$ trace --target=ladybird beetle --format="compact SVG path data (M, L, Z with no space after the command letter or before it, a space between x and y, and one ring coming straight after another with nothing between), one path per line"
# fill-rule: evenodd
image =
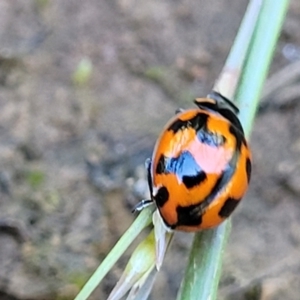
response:
M196 231L217 226L229 216L237 206L247 190L251 174L251 152L245 138L242 126L237 116L238 108L230 101L218 93L213 91L207 98L197 98L194 102L199 108L180 111L167 123L156 143L151 161L148 165L148 180L151 199L142 201L136 206L135 210L140 210L144 207L154 202L164 223L169 230Z

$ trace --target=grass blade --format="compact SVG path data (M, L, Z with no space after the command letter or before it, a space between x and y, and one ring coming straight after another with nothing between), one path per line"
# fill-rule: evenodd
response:
M288 0L264 0L259 17L249 49L249 51L245 51L247 56L243 70L242 77L237 88L236 99L239 104L240 110L240 119L244 127L246 135L249 137L262 88L274 53L274 49L279 35L289 2ZM227 238L230 226L230 219L217 228L195 234L193 245L190 254L188 266L178 295L177 300L182 300L186 299L193 300L199 300L216 299L217 295L217 288L221 269L222 255Z
M235 97L240 106L240 114L239 116L247 135L249 135L262 90L264 82L266 78L275 49L277 41L279 36L289 3L289 0L279 0L275 1L269 0L265 0L262 9L253 40L240 83Z
M76 297L75 300L84 300L88 299L88 298L104 277L114 265L120 257L145 227L149 225L152 221L152 216L154 208L153 206L144 209L138 216L129 228L123 235L119 240L94 273Z
M216 298L217 289L220 276L221 268L217 267L221 265L223 251L230 229L230 222L227 221L215 229L208 230L195 234L184 279L183 280L177 299L201 300L214 299ZM206 271L203 273L199 273L199 270Z
M218 92L224 96L229 99L233 99L242 70L247 55L257 22L263 0L252 0L249 4L245 13L245 15L242 21L233 45L227 58L224 66L219 76L214 85L213 90Z

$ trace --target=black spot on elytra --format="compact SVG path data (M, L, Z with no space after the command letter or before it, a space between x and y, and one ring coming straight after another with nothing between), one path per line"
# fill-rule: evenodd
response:
M170 125L168 129L168 131L173 131L174 133L174 134L178 132L180 130L187 127L187 121L183 121L183 120L178 119Z
M244 135L242 131L237 128L237 127L232 124L230 124L229 130L231 134L233 134L235 136L237 144L236 147L236 149L240 151L242 143L246 146L247 146L247 143Z
M207 177L205 172L202 171L197 174L198 175L192 176L188 176L186 175L182 177L182 181L186 187L186 188L190 189L198 185L205 180L206 180Z
M248 183L250 182L252 167L251 160L248 158L247 157L246 164L246 170Z
M190 126L195 129L196 132L202 128L205 128L207 123L207 121L209 117L207 114L202 113L198 113L195 117L189 120Z
M202 220L202 216L205 211L210 204L216 199L217 195L221 190L223 188L227 185L231 178L234 172L234 168L229 164L225 171L222 173L216 182L210 194L205 198L199 201L199 204L187 206L186 207L178 206L176 210L177 211L178 219L177 223L170 227L174 229L178 226L197 226L201 224ZM226 208L228 212L230 203L225 207L226 202L220 212L226 214Z
M208 205L214 200L217 195L221 190L224 186L226 186L232 177L234 173L234 166L230 166L230 163L224 172L220 175L213 188L212 189L210 195L204 200L207 202L207 206Z
M156 170L156 174L163 174L165 171L165 159L164 155L161 155L157 163Z
M202 213L216 198L218 194L228 183L231 179L233 175L235 170L234 165L235 167L235 163L232 163L232 166L229 162L229 164L219 177L212 189L210 194L205 198L201 200L197 207L193 208L194 212L197 208L199 214L200 211L202 215ZM234 158L233 156L232 160L236 160L235 156Z
M200 142L207 145L214 147L218 147L224 144L226 140L227 139L223 136L219 134L214 133L210 131L202 129L200 129L197 133L197 137Z
M223 218L226 218L230 216L230 215L234 210L240 201L241 199L228 198L225 202L220 211L219 212L219 216Z
M219 191L220 191L223 186L225 182L225 179L224 174L223 172L216 182L212 189L209 197L211 198L215 198L215 197Z
M178 226L199 226L202 222L202 216L203 212L201 208L201 204L199 205L191 205L187 207L178 206L176 209L178 218L177 224L172 226L174 228Z
M164 204L168 201L169 197L169 193L166 187L162 186L163 187L160 187L157 193L154 197L154 199L158 207L163 207Z
M173 131L175 135L179 130L181 130L192 127L196 131L206 126L208 115L203 113L198 113L192 118L188 120L184 120L178 119L169 126L168 131Z

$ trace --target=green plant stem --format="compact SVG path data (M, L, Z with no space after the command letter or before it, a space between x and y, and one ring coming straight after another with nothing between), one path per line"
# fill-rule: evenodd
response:
M240 26L238 32L224 66L219 76L214 85L213 90L217 91L227 98L229 99L233 99L234 94L236 91L237 86L250 45L251 41L257 22L263 0L254 0L250 1Z
M94 273L76 297L75 300L86 300L91 294L100 282L121 256L140 233L143 229L151 223L152 219L152 215L154 208L152 205L151 207L145 208L138 216L129 228L123 235L119 240Z
M195 234L184 279L177 297L177 299L201 300L214 299L216 298L217 289L221 271L221 268L215 267L213 266L220 266L222 261L222 256L225 246L224 248L230 229L230 222L226 221L215 229L212 229ZM203 271L199 277L199 269Z
M249 137L260 95L274 52L275 47L288 6L289 0L264 0L262 6L258 21L256 26L243 69L242 77L237 88L236 99L240 107L240 119L244 127L245 133ZM222 257L228 234L230 225L230 219L217 228L195 234L194 242L192 247L186 272L177 299L180 300L199 300L216 299L217 295L217 288L220 274Z
M276 44L279 36L289 3L289 0L264 0L259 20L256 29L255 34L241 80L236 93L236 99L239 104L240 110L240 114L239 116L247 135L249 135L262 90L264 82L267 76L272 58L274 54Z

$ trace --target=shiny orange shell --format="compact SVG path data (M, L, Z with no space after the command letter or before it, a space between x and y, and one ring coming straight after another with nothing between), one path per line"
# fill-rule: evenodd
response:
M210 228L218 225L232 213L244 195L248 187L251 171L251 153L241 128L236 122L237 118L232 120L225 117L217 111L199 107L201 108L184 111L178 114L168 122L156 143L151 164L151 173L153 189L153 199L166 226L172 229L187 231L196 231L201 229Z

